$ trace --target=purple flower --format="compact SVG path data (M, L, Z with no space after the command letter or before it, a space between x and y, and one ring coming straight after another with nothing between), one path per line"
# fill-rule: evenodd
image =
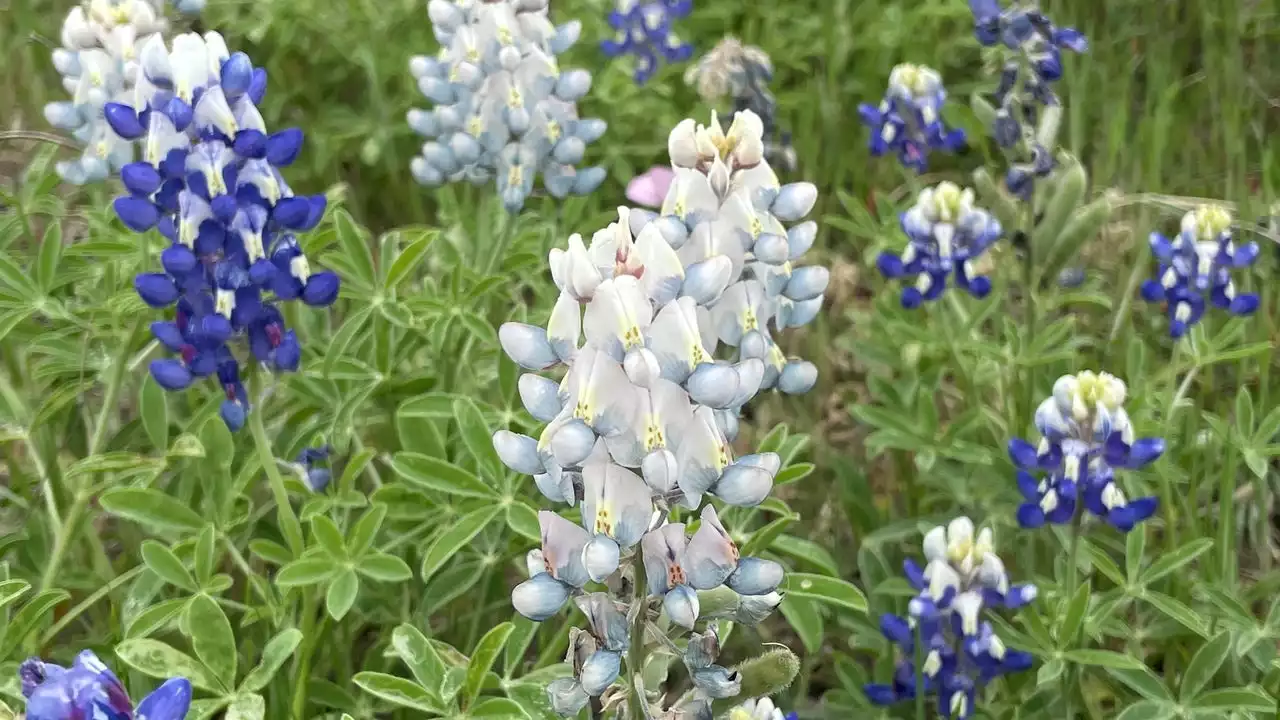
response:
M163 720L183 720L187 714L192 700L192 686L186 678L175 678L168 680L140 702L136 709L118 678L98 658L91 650L80 652L70 669L48 663L34 657L23 662L19 669L22 692L27 701L26 720Z

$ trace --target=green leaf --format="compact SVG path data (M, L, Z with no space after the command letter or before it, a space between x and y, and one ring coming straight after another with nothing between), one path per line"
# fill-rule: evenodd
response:
M139 409L144 429L153 448L162 451L168 449L168 427L167 398L165 392L148 373L142 384L139 400Z
M0 582L0 608L5 608L30 590L31 586L29 582L19 579L12 579Z
M190 632L194 651L199 660L205 664L222 683L226 689L234 688L238 656L234 634L229 621L219 605L207 595L201 594L192 598L187 610L187 626Z
M192 592L198 591L198 586L195 580L185 566L170 549L161 543L153 540L145 540L141 546L141 555L144 563L158 576L170 584Z
M318 515L311 518L312 535L321 549L329 556L337 560L344 560L347 555L347 550L343 536L336 524L328 517L324 515Z
M1090 666L1127 670L1146 669L1145 665L1141 660L1125 654L1102 649L1077 649L1064 652L1064 658L1073 663Z
M40 624L57 605L69 599L70 595L63 590L51 589L39 593L18 610L3 628L3 638L0 642L0 659L9 658L13 652Z
M147 676L164 680L177 676L186 677L196 687L219 694L226 691L215 678L212 672L199 661L162 642L147 638L141 638L126 641L118 645L115 650L122 662Z
M1043 216L1036 225L1031 238L1033 247L1039 258L1046 258L1052 254L1057 241L1071 213L1079 207L1085 191L1087 182L1087 175L1081 164L1074 159L1070 159L1056 170L1052 182L1048 184L1051 195L1043 211ZM1047 268L1046 274L1054 271ZM1046 275L1051 278L1057 275Z
M475 705L467 712L467 717L474 718L486 718L494 720L522 720L530 717L520 704L508 698L486 698Z
M264 689L275 675L293 654L303 638L302 632L294 627L282 631L270 640L263 649L259 663L245 677L239 688L240 692L256 692Z
M504 622L491 629L479 642L468 663L466 678L462 692L462 706L465 708L470 706L478 696L483 686L485 676L489 673L513 630L513 625L509 622Z
M49 223L43 236L36 266L36 283L47 293L58 285L56 281L58 276L57 270L63 250L63 234L60 222L54 220Z
M436 231L426 231L416 240L400 251L387 273L384 283L384 288L388 290L394 290L406 280L410 278L414 271L424 258L428 250L438 234Z
M1178 570L1193 561L1201 555L1211 549L1214 544L1213 539L1203 537L1192 540L1171 552L1163 554L1144 572L1140 576L1141 583L1148 586Z
M340 621L349 612L355 601L359 590L359 578L353 569L347 568L340 573L330 584L326 597L326 607L330 616L335 620Z
M1140 597L1148 602L1159 611L1202 637L1207 637L1208 633L1203 620L1195 611L1180 601L1168 595L1148 590L1143 592Z
M261 695L254 693L239 694L232 698L224 716L224 720L263 720L265 716L265 700Z
M396 627L392 635L392 648L410 670L420 685L429 691L434 699L438 699L437 691L444 679L446 672L445 666L435 649L425 636L412 625L405 623Z
M100 495L100 504L106 511L155 529L196 531L203 527L205 521L198 513L185 504L157 490L146 488L114 488Z
M419 453L407 451L401 451L394 454L392 461L392 469L399 475L417 486L451 495L492 499L497 497L496 493L478 477L462 468L443 460Z
M1277 704L1276 700L1272 698L1260 688L1252 687L1236 687L1209 691L1195 698L1194 707L1202 709L1213 708L1219 708L1249 712L1275 712Z
M373 696L396 705L433 714L444 714L443 710L434 704L433 699L426 690L410 680L387 674L366 671L358 673L353 677L353 682L363 690Z
M1183 674L1179 689L1179 697L1184 704L1197 696L1210 683L1225 661L1231 650L1231 632L1223 630L1201 646L1192 658Z
M286 588L298 586L315 585L331 578L341 569L340 565L329 558L313 557L305 557L293 561L283 567L275 576L275 582L279 587Z
M536 623L516 613L512 618L513 632L506 645L504 653L504 672L506 679L510 680L523 670L523 658L533 640L540 628L540 623Z
M40 293L36 286L31 281L25 271L19 266L6 254L0 253L0 284L14 290L25 299L33 300L39 297Z
M336 237L344 255L349 262L351 269L356 275L355 279L361 280L366 287L374 287L376 274L369 240L363 230L345 209L337 208L332 214Z
M365 555L372 545L388 511L387 505L380 503L375 503L364 514L351 530L347 543L348 551L353 558L359 558Z
M502 474L502 466L493 448L492 433L479 409L471 399L466 397L457 397L454 402L453 410L462 440L472 457L476 460L478 467L494 476Z
M402 582L413 578L412 570L402 559L394 555L383 553L374 553L362 557L355 567L358 572L376 581L391 582Z
M1066 224L1057 235L1055 242L1046 254L1039 269L1041 278L1054 279L1080 252L1081 248L1101 231L1110 219L1114 209L1113 203L1109 197L1105 196L1078 209L1071 215Z
M1146 536L1144 530L1145 526L1140 526L1127 534L1125 558L1126 570L1129 584L1136 585L1140 576L1145 553Z
M212 576L214 567L218 557L216 547L216 529L211 523L204 528L197 540L194 556L195 572L197 581L202 585L207 584Z
M1091 598L1089 583L1083 583L1077 590L1067 606L1057 633L1058 647L1062 649L1069 649L1075 644L1080 630L1084 622Z
M1174 704L1148 700L1141 700L1129 706L1118 716L1116 720L1166 720L1173 717L1175 709Z
M814 603L788 594L779 607L783 615L800 638L806 650L810 653L816 653L821 649L824 632L824 624L822 616Z
M200 439L205 451L205 455L217 466L229 469L235 457L234 438L224 422L216 417L205 422L199 431Z
M126 639L147 637L169 624L175 618L186 608L188 598L184 597L163 601L140 612L127 624Z
M520 500L515 500L506 506L506 520L509 527L519 534L536 542L540 542L541 534L537 511Z
M321 374L327 378L331 377L335 366L346 353L348 348L354 341L356 337L364 328L374 310L374 306L368 304L358 309L346 318L341 327L332 337L322 365Z
M1163 681L1144 665L1139 668L1124 669L1114 668L1107 668L1107 673L1145 698L1161 702L1172 702L1173 698Z
M981 167L973 172L974 188L981 199L981 205L990 209L1004 228L1010 229L1018 227L1019 213L1017 206L1011 196L1003 190L1001 185L996 182L985 167Z
M863 613L867 612L867 601L862 592L853 584L843 580L814 574L791 573L785 576L783 585L784 591L788 597L805 598Z
M431 543L424 554L420 575L423 582L428 582L433 575L464 546L465 546L488 525L503 507L497 503L492 503L477 509L463 516L450 526Z

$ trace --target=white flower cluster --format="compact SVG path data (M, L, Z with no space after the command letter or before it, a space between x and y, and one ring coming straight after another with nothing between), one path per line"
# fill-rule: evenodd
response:
M50 103L44 109L46 120L55 127L67 131L86 148L77 160L59 162L55 169L65 182L83 184L103 181L133 159L133 143L118 136L103 119L103 108L107 102L117 102L143 109L146 98L136 101L134 89L139 73L139 50L149 38L167 31L163 0L90 0L72 8L64 21L61 31L61 47L53 51L52 60L71 99ZM204 0L179 0L174 6L181 13L197 13L203 8Z
M734 458L730 445L738 431L738 411L763 388L804 393L816 382L816 368L808 362L786 359L768 332L803 325L819 312L828 272L821 267L792 267L815 240L815 222L783 227L809 213L816 199L816 188L807 182L781 186L763 156L760 120L750 111L738 113L727 134L713 117L709 127L685 120L669 136L675 176L661 215L622 207L618 221L595 233L588 244L577 234L550 254L551 273L560 293L546 329L518 323L505 323L498 333L505 352L521 366L534 372L566 365L562 381L529 372L518 383L525 408L546 427L537 438L500 430L493 437L494 448L507 467L531 475L546 498L582 507L580 525L549 511L541 512L542 548L530 556L530 579L513 591L515 609L538 622L552 616L590 582L605 582L618 572L623 556L640 557L649 596L660 599L671 622L691 630L701 618L698 593L727 586L739 603L723 612L741 622L758 622L778 607L783 570L775 561L742 556L706 495L732 506L754 506L767 499L782 461L774 452ZM697 531L664 520L675 503L701 512ZM721 344L737 349L724 360L714 359ZM605 689L594 682L588 694Z
M584 70L561 70L555 59L577 41L581 27L576 21L557 27L548 20L547 0L429 0L428 9L434 32L442 47L437 57L415 56L409 64L421 92L434 106L432 110L413 109L408 112L408 125L428 139L410 165L415 180L430 187L464 179L479 186L495 179L500 197L509 211L518 212L532 191L535 176L541 173L545 189L554 197L589 194L606 177L603 168L579 168L587 145L600 137L607 127L603 120L578 118L576 102L590 90L591 74Z

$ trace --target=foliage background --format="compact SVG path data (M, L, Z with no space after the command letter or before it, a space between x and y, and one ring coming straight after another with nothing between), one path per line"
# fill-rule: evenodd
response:
M111 221L105 188L59 188L47 171L52 145L6 136L0 147L0 177L5 193L0 245L34 284L15 306L13 276L0 322L6 420L5 477L0 528L10 573L40 589L66 588L53 616L73 618L5 643L0 661L21 659L16 645L61 656L81 645L109 648L129 635L139 611L164 598L215 597L235 622L243 671L280 627L303 621L303 650L265 692L274 718L304 702L309 716L338 708L366 718L372 707L350 680L363 669L396 673L391 628L405 621L467 654L510 612L508 592L530 545L532 495L493 465L488 428L528 422L513 391L515 372L498 352L494 328L514 312L541 320L551 305L545 251L572 232L588 233L608 222L628 178L665 158L666 131L682 118L707 115L674 67L636 88L625 65L606 65L594 43L606 33L604 1L554 0L553 19L581 18L584 36L565 64L593 70L595 86L580 108L610 123L587 159L607 167L610 180L590 198L531 202L506 253L495 248L506 220L486 195L462 188L431 192L414 184L406 168L418 142L403 120L406 109L423 103L406 68L410 55L436 50L424 6L417 0L322 2L310 0L211 1L199 26L219 31L271 73L263 114L270 127L301 126L309 140L288 181L305 192L327 189L343 208L306 240L307 251L344 276L344 299L333 313L292 316L307 341L306 371L275 391L266 428L281 459L321 436L339 448L338 493L300 506L303 527L321 515L351 534L371 495L388 510L377 548L405 556L416 575L406 582L362 581L353 621L314 620L328 576L291 594L255 586L273 565L294 559L273 514L248 431L233 438L207 421L215 405L169 399L163 419L147 418L146 341L128 278L150 262ZM1274 430L1267 422L1280 394L1271 380L1277 315L1274 253L1265 252L1254 284L1265 289L1263 310L1248 324L1208 325L1191 349L1173 357L1155 312L1125 307L1135 269L1149 267L1144 238L1153 227L1169 228L1191 197L1237 202L1243 219L1261 217L1280 183L1280 69L1272 59L1280 40L1280 5L1254 0L1046 2L1049 15L1088 34L1091 50L1069 62L1060 92L1068 109L1061 141L1089 170L1092 194L1118 192L1120 210L1104 233L1083 250L1089 278L1078 292L1053 295L1054 323L1026 353L999 297L975 310L974 331L955 341L901 313L868 268L878 249L897 242L892 209L908 192L892 163L869 160L855 105L880 97L891 66L907 60L939 68L956 103L950 118L977 136L981 130L963 100L982 83L982 60L965 3L955 0L796 0L780 4L702 0L678 31L706 51L726 32L764 48L774 60L781 124L794 134L801 178L819 186L820 254L834 274L825 317L788 339L792 350L819 363L821 384L805 397L757 400L740 445L755 448L780 421L811 439L794 459L814 463L811 475L781 488L785 513L735 518L744 535L783 518L769 549L799 572L842 577L868 590L871 615L793 597L758 639L804 648L802 673L788 695L808 715L859 705L857 687L883 649L872 618L896 597L888 578L924 521L963 512L1008 526L1012 481L1002 442L1023 430L1030 410L1002 380L1012 356L1033 366L1038 398L1058 374L1099 365L1128 379L1141 422L1178 438L1157 472L1182 501L1146 542L1171 549L1201 537L1215 540L1215 552L1191 557L1253 617L1280 584L1273 559ZM62 94L49 55L69 2L9 0L0 6L0 119L8 130L45 130L39 108ZM1125 649L1104 627L1110 613L1127 609L1139 630L1127 649L1172 679L1222 613L1184 578L1171 577L1160 592L1204 617L1203 634L1137 602L1093 608L1090 632L1110 648ZM102 511L98 492L162 470L167 493L192 507L219 508L188 526L134 524ZM564 627L534 631L515 624L528 646L494 665L501 679L474 687L537 695L512 679L558 660ZM60 551L33 487L109 450L157 465L86 467L58 493L60 506L81 508ZM198 572L190 588L138 588L143 538L158 536ZM468 496L414 477L403 452L449 460L489 484ZM461 518L480 528L425 585L421 569L442 529ZM1099 712L1124 706L1136 696L1101 673L1090 688ZM977 142L969 155L935 162L933 177L957 177L991 157ZM1014 564L1053 579L1053 553L1044 543L1018 552ZM216 522L217 562L205 567L195 556L205 519ZM1186 400L1219 421L1171 413L1173 400ZM1280 636L1279 616L1256 625L1266 646ZM198 440L207 463L178 445L183 436ZM1238 479L1250 494L1222 510ZM1154 636L1169 653L1143 647ZM395 270L404 255L422 264ZM1011 550L1017 530L1001 528Z

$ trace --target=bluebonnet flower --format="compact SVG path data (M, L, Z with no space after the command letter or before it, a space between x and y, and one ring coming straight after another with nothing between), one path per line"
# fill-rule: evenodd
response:
M644 85L656 72L660 62L677 63L687 61L693 54L693 45L681 41L672 31L673 21L688 16L692 8L692 0L617 0L616 8L608 15L608 23L617 33L616 38L600 41L601 50L610 58L626 55L635 55L636 67L633 78L638 85Z
M622 657L630 646L629 627L626 617L607 593L591 593L577 597L576 604L588 619L588 629L571 628L566 662L573 667L573 677L556 679L546 689L550 704L555 712L564 717L575 717L592 697L597 697L615 683L620 673Z
M103 718L114 720L182 720L187 716L192 698L192 685L185 677L169 679L139 703L136 709L120 681L91 650L80 652L70 669L32 657L23 662L19 668L21 691L27 702L26 720L85 720Z
M104 106L109 102L131 103L138 71L138 48L152 37L165 31L167 26L159 5L151 0L95 0L72 8L61 27L61 47L53 51L52 61L72 99L50 103L43 108L46 120L56 128L69 132L86 147L78 159L57 162L56 171L67 183L82 184L103 181L134 158L133 143L115 133L103 117Z
M693 86L700 97L709 104L714 104L727 95L732 101L731 111L735 114L749 111L759 118L765 158L772 164L790 171L795 169L797 160L790 133L780 130L777 121L777 102L769 87L773 79L773 65L768 55L759 48L743 44L733 36L725 36L715 47L685 72L685 83Z
M542 176L544 187L554 198L591 193L602 183L606 172L600 167L580 168L587 145L599 138L607 128L603 120L578 118L576 104L591 88L591 74L584 70L561 70L555 58L575 43L581 30L577 21L555 28L547 18L547 0L430 0L428 10L435 34L443 47L437 57L415 56L409 66L423 95L435 106L432 110L410 109L407 119L411 129L429 139L412 161L410 170L417 181L431 187L464 179L478 186L495 180L500 198L510 212L519 212L532 191L536 174Z
M798 720L795 712L784 713L774 703L771 698L762 697L749 699L729 711L727 720Z
M886 613L880 618L881 633L902 651L891 684L868 684L863 691L875 705L888 705L915 698L919 692L935 695L940 716L961 719L972 716L978 691L996 677L1030 668L1033 657L1028 653L1007 648L983 614L996 608L1015 610L1036 599L1035 585L1011 583L1000 558L994 553L991 530L985 528L975 536L975 526L967 516L954 519L946 528L936 527L924 537L923 548L926 564L923 569L911 559L904 562L905 577L919 593L909 601L906 617ZM921 643L922 664L916 668L916 642ZM923 681L923 687L917 687L917 669Z
M1153 231L1149 240L1153 253L1159 261L1158 278L1145 281L1140 293L1147 302L1165 302L1170 321L1170 336L1180 338L1203 317L1207 302L1234 315L1249 315L1256 311L1260 301L1257 293L1239 293L1232 278L1232 271L1251 266L1258 257L1259 247L1256 241L1238 245L1234 242L1231 229L1232 219L1227 211L1217 206L1201 206L1183 216L1180 233L1171 239Z
M695 702L729 698L738 695L741 689L742 677L740 673L715 664L721 650L717 629L714 624L708 626L704 633L692 633L682 657L695 689Z
M1040 119L1041 108L1053 106L1056 112L1059 101L1051 85L1062 77L1061 53L1063 49L1079 53L1085 52L1089 46L1083 34L1074 29L1055 26L1033 3L1018 2L1006 9L996 0L969 0L975 20L975 34L983 46L1000 48L1002 57L999 84L993 95L996 115L993 133L997 144L1021 157L1006 174L1005 183L1011 193L1024 200L1030 200L1036 179L1047 177L1056 165L1053 152L1038 139L1034 129Z
M129 194L116 199L113 206L124 225L139 233L155 228L171 243L160 255L163 272L139 274L134 285L143 301L155 308L176 307L175 321L153 323L153 336L179 357L154 361L150 372L165 389L182 390L196 379L215 375L225 394L220 414L233 431L243 425L249 401L240 377L240 365L229 343L238 338L246 340L251 357L277 371L295 371L302 353L296 334L287 328L276 302L298 299L320 308L334 303L341 285L336 273L312 271L294 233L314 229L326 209L325 195L295 196L279 170L296 160L304 137L296 127L268 134L256 106L265 93L267 75L242 53L229 54L220 34L176 36L170 49L155 35L142 48L137 86L139 104L106 103L103 116L120 137L143 142L143 159L121 168L121 179Z
M539 491L550 500L581 507L581 525L548 511L541 514L543 548L529 557L530 579L513 589L512 602L518 612L538 622L550 618L588 583L617 581L624 559L645 564L650 597L661 597L672 621L691 630L700 617L696 592L726 586L740 601L720 611L740 622L757 623L778 607L782 567L767 560L741 557L711 505L703 509L699 529L688 539L684 525L662 523L675 504L697 511L707 494L730 506L754 507L766 499L782 462L774 452L734 457L731 447L741 408L762 388L800 394L814 385L817 369L809 362L787 358L768 333L807 324L819 311L828 278L825 268L796 266L817 235L815 222L784 227L808 214L816 199L816 188L807 182L781 186L763 156L762 127L753 113L743 111L726 133L715 119L709 127L684 120L668 137L675 177L658 213L619 207L617 221L593 234L588 244L577 234L550 253L549 266L560 294L546 327L507 322L498 335L506 355L529 372L519 379L520 396L531 416L547 425L534 437L503 430L493 434L494 451L511 470L532 476ZM561 381L536 374L561 365L568 366ZM730 348L721 361L712 354L720 344Z
M1025 501L1016 512L1019 524L1028 529L1047 524L1070 524L1082 503L1088 512L1125 533L1154 513L1158 505L1154 496L1129 500L1115 482L1115 469L1140 469L1157 459L1165 450L1162 438L1137 438L1123 406L1127 390L1123 381L1108 374L1087 371L1057 379L1051 397L1044 400L1036 411L1035 424L1043 438L1035 445L1017 437L1009 442L1009 454L1018 471L1017 482Z
M963 130L946 128L940 113L947 96L940 75L932 68L910 64L900 64L891 71L887 93L879 105L861 104L858 109L861 119L872 130L869 145L872 156L879 156L891 151L896 153L901 164L921 174L927 169L928 155L931 150L954 152L964 147L966 139Z
M321 464L326 462L332 451L331 446L326 445L319 447L311 447L305 448L300 452L292 465L293 469L306 486L313 492L319 493L324 491L332 480L331 470Z
M907 308L916 308L925 302L937 299L945 291L948 277L954 275L955 283L976 297L982 298L990 292L991 280L980 273L975 263L999 238L1002 230L999 222L985 210L975 207L973 192L948 181L921 191L914 206L901 215L900 224L908 239L908 245L900 255L887 251L879 254L877 265L882 274L888 279L913 278L915 282L901 291L901 304Z

